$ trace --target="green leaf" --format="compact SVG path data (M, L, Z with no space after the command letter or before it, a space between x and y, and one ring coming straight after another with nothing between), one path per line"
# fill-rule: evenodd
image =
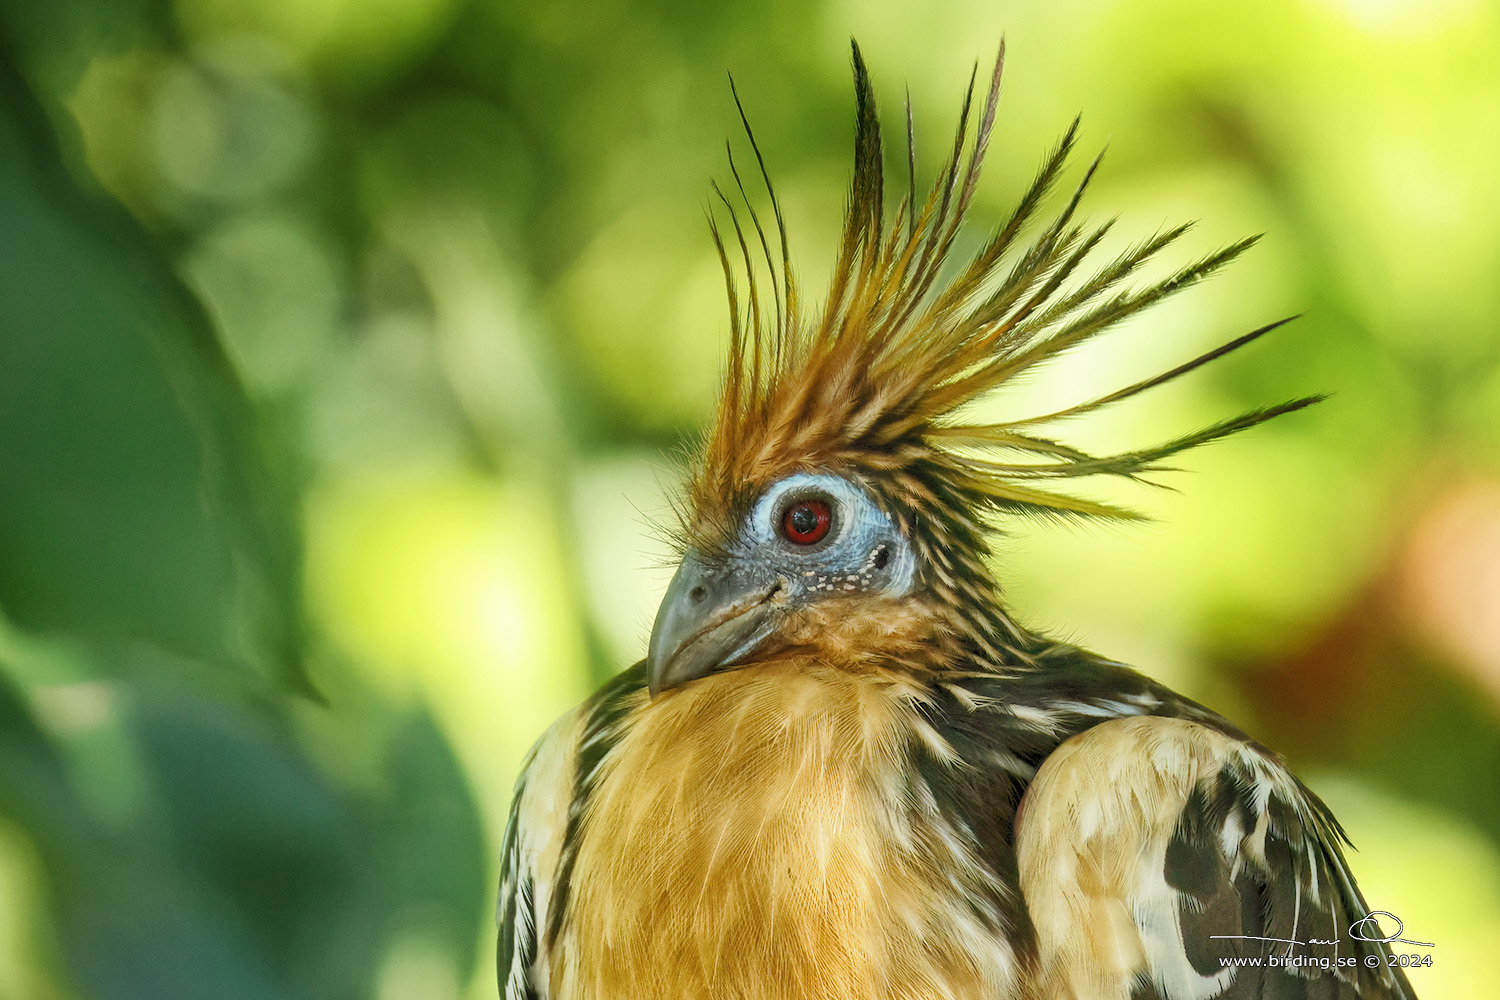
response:
M146 235L115 203L82 189L66 168L48 120L12 65L0 67L0 609L25 630L144 641L217 664L268 675L305 688L298 652L300 556L293 522L254 443L248 406L212 327Z

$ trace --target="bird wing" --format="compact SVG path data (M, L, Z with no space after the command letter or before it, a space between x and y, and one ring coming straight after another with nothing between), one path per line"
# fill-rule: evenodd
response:
M1322 803L1264 749L1195 721L1143 716L1108 720L1065 741L1047 757L1021 803L1016 822L1017 857L1023 894L1035 928L1039 963L1036 996L1094 1000L1206 1000L1210 998L1384 998L1412 1000L1414 995L1401 969L1389 967L1387 945L1360 937L1382 937L1371 921L1353 929L1369 912L1349 873L1339 844L1345 837Z
M584 715L583 706L564 715L546 732L528 754L518 778L503 842L497 922L499 926L497 969L502 1000L545 1000L549 995L546 924L575 797L577 760Z

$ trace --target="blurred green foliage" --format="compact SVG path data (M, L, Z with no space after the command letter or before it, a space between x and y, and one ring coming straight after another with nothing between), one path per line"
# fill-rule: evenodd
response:
M1274 339L1079 434L1097 447L1153 440L1266 401L1332 389L1331 402L1190 458L1184 496L1133 497L1164 523L1110 534L1016 526L997 557L1023 617L1142 667L1231 715L1290 756L1351 826L1366 894L1443 948L1423 995L1488 999L1499 981L1486 957L1500 944L1500 434L1500 11L1475 0L1282 0L1204 5L1183 0L722 5L636 0L525 5L484 0L9 0L0 10L0 997L487 997L496 847L519 757L550 719L641 653L668 551L645 523L664 514L678 449L691 444L712 403L723 327L722 281L701 216L737 122L724 74L732 70L791 220L794 261L812 290L832 258L852 130L846 39L859 36L891 115L906 84L917 125L920 172L940 155L970 69L1007 33L1010 57L1000 125L976 211L976 233L1003 215L1045 148L1080 108L1092 143L1112 147L1089 202L1130 238L1189 217L1204 219L1183 256L1259 230L1269 236L1233 273L1106 339L997 407L1069 402L1161 368L1272 318L1306 313Z

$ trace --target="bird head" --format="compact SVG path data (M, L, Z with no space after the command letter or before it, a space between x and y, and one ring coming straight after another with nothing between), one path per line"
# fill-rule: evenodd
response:
M1010 215L973 256L953 269L948 259L973 197L994 122L1004 61L1003 43L976 116L974 72L949 156L929 190L918 196L910 112L906 116L907 191L888 220L884 206L884 149L872 85L857 45L852 46L856 107L854 168L843 233L828 293L816 313L804 309L790 262L784 219L749 124L744 124L774 215L776 243L768 239L731 158L741 209L717 185L709 225L723 266L730 307L730 347L719 406L694 464L681 515L682 560L657 613L646 666L652 696L717 672L797 654L842 666L887 665L932 675L962 662L995 668L1026 659L1030 638L1004 611L988 561L988 536L998 516L1135 519L1134 511L1048 488L1049 481L1108 474L1140 481L1171 455L1310 404L1316 396L1258 409L1145 449L1097 456L1058 441L1049 426L1136 395L1239 348L1286 321L1266 325L1162 373L1062 410L999 424L964 422L961 408L1221 268L1255 242L1244 239L1137 287L1130 282L1189 226L1160 231L1101 262L1095 252L1113 225L1075 222L1080 201L1099 162L1096 157L1057 216L1037 225L1038 208L1059 179L1077 137L1077 119L1049 154ZM735 274L738 266L749 278L743 297ZM756 280L757 249L768 274Z

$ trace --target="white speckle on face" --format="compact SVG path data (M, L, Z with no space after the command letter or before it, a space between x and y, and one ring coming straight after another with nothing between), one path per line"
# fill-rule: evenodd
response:
M774 483L756 501L744 525L739 541L747 553L775 553L756 557L782 567L791 562L790 576L809 581L808 590L823 590L810 584L815 578L818 585L834 582L827 590L836 590L841 583L855 584L855 589L870 590L879 572L880 591L893 597L908 594L916 578L916 557L892 518L856 480L825 473L798 473ZM835 524L829 537L808 552L798 552L781 535L781 516L787 504L808 494L826 496L835 510Z

